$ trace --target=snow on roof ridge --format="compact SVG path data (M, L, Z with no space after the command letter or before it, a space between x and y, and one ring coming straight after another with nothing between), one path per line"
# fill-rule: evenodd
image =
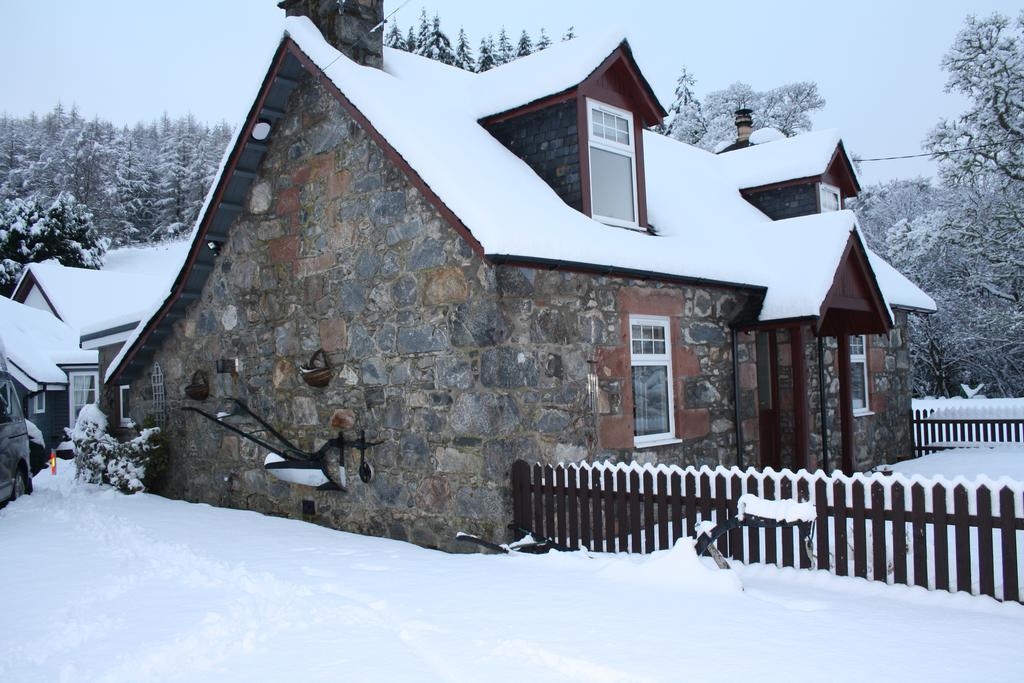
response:
M726 152L717 155L722 168L726 170L736 183L740 190L824 174L842 139L839 129L827 128Z
M34 382L50 384L68 382L65 373L58 367L58 363L96 363L98 358L97 351L81 350L78 344L78 335L74 329L49 313L0 296L0 317L4 322L3 330L6 344L5 356Z

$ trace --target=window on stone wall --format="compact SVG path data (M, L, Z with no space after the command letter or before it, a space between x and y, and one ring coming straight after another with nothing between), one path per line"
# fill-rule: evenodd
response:
M638 229L635 148L632 114L626 111L588 99L590 175L592 217L607 224Z
M630 316L631 369L632 377L635 445L639 447L675 440L671 361L670 324L669 319L661 317Z
M153 417L158 427L165 427L166 423L166 403L164 377L161 367L158 363L154 363L151 375L152 401Z
M869 403L867 356L867 335L855 335L850 337L850 355L852 403L855 414L864 414L870 412Z
M130 385L119 385L119 422L121 426L129 426L133 423L130 417Z
M841 203L841 195L839 189L831 185L824 183L819 183L820 211L822 213L833 211L838 211L842 208Z

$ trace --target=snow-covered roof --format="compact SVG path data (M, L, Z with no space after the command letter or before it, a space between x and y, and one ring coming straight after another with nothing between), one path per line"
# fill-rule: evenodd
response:
M29 264L23 273L16 289L31 275L61 319L73 328L83 333L105 328L113 324L136 322L149 311L154 301L166 290L169 280L179 269L189 246L187 242L176 242L145 247L132 247L113 250L107 254L104 266L101 270L66 267L55 261Z
M841 142L839 131L835 129L825 129L757 144L720 154L722 168L735 182L739 188L754 188L775 183L821 175L826 171Z
M76 331L50 314L0 296L0 317L8 368L28 390L34 391L44 384L67 384L66 374L58 365L96 364L98 360L97 351L80 350L78 335Z
M844 211L773 222L743 199L739 191L749 179L738 174L734 161L756 151L757 166L769 167L765 150L774 148L775 164L790 179L819 174L825 170L840 139L835 131L808 134L718 156L648 131L644 135L648 218L658 236L607 226L570 207L528 165L500 143L478 122L481 117L511 109L578 84L623 42L621 32L558 45L484 74L472 74L411 54L386 48L383 70L357 65L333 48L305 16L285 19L285 34L315 64L472 235L488 256L497 259L542 259L766 289L760 321L817 316L851 234L858 230L854 214ZM890 275L880 287L887 304L926 308L930 300L906 279ZM126 343L107 374L111 377L145 328L147 320L167 304L162 300ZM192 234L197 245L205 212L205 207ZM455 148L460 162L450 163ZM828 159L818 159L829 145Z

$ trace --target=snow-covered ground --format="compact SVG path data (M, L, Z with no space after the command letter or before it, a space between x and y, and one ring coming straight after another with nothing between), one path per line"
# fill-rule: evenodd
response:
M880 470L899 472L909 476L917 474L927 477L941 476L951 480L960 476L972 481L980 477L986 477L995 480L1005 477L1024 483L1024 443L1004 446L951 449L890 465L882 466Z
M57 478L40 473L36 493L0 510L0 633L0 681L146 681L338 681L607 681L846 680L1017 681L1024 666L1024 606L796 570L752 566L725 573L697 560L687 547L642 558L553 554L546 556L447 555L398 542L341 533L299 522L136 494L128 496L71 481L66 462Z

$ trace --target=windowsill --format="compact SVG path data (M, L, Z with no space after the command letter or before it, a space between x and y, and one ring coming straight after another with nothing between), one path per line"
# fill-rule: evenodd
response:
M860 410L854 410L854 418L860 417L871 416L875 415L875 412L869 409L864 409Z
M652 447L682 443L682 439L671 437L667 437L656 440L635 443L634 448L639 449Z

